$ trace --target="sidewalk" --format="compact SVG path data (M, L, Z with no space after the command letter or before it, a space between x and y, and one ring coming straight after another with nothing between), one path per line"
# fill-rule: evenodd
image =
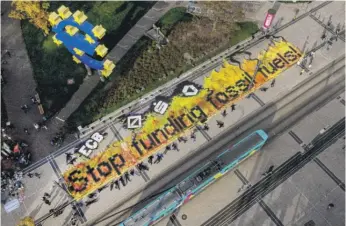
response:
M1 23L2 27L1 38L2 43L1 47L3 59L7 61L7 64L2 64L2 68L4 69L4 76L7 83L4 86L2 91L9 121L15 126L15 130L7 132L12 138L14 140L25 140L25 142L29 144L29 150L32 150L33 159L39 159L49 154L48 150L52 149L49 143L51 130L45 131L37 131L33 125L42 120L42 118L36 105L32 105L31 97L35 96L36 92L36 83L33 77L33 71L24 41L19 20L9 18L8 15L10 11L11 2L1 2L2 10L4 13L1 18ZM31 109L25 114L21 108L21 106L26 104ZM5 50L9 51L12 57L6 56L4 57ZM29 131L30 135L25 134L24 129L26 127Z

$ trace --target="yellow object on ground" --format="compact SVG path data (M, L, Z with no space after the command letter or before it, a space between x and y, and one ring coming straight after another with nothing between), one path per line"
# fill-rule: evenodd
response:
M49 18L48 19L51 25L54 26L60 23L62 20L58 14L54 12L53 12L49 14Z
M102 57L103 57L107 54L108 50L107 46L106 48L105 45L98 45L95 49L95 50L97 54L98 55Z
M81 56L85 53L83 51L76 48L73 48L74 52L78 55Z
M99 25L95 26L92 30L92 31L96 38L97 37L98 39L102 39L104 36L106 32L106 29L103 28L102 25Z
M75 61L77 64L81 63L81 62L78 58L73 55L72 57L74 62Z
M62 41L58 40L56 37L56 35L55 35L51 38L53 38L53 42L57 44L58 46L62 44Z
M75 35L79 30L79 29L73 26L67 25L65 28L66 32L71 36Z
M58 10L57 10L60 17L64 19L65 19L69 18L72 14L72 13L69 9L69 8L63 5L61 6L60 6Z
M35 222L34 222L33 218L29 217L26 217L20 220L20 222L16 225L19 226L35 226Z
M85 12L82 12L78 10L73 14L74 21L78 23L79 24L81 24L86 21L87 17L84 13Z
M89 42L91 44L95 43L95 41L92 37L87 34L85 34L85 40Z

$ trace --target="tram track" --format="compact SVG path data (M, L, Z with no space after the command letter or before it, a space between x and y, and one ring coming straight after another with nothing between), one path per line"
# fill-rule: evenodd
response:
M266 177L257 183L232 202L202 225L203 226L212 226L216 225L221 226L229 224L249 209L286 180L312 160L319 154L332 144L338 139L345 134L345 118L343 118L325 133L324 137L319 138L319 144L311 148L304 153L298 152L275 170L271 175Z

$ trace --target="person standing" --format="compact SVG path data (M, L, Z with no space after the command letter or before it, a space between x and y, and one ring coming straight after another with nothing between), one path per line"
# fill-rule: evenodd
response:
M224 127L224 122L217 120L217 122L216 120L217 124L219 127L220 128Z
M335 207L336 206L332 203L328 204L328 205L327 209L331 209Z
M235 110L235 106L237 105L233 104L231 106L231 111L233 112Z
M275 82L276 82L274 78L271 83L271 87L274 87L275 86Z
M195 133L192 133L191 135L191 139L193 139L194 143L196 141L196 137Z
M152 155L148 157L148 162L151 166L153 162L153 158L154 158Z
M161 161L163 158L163 154L159 153L157 154L157 158L154 163L156 164L157 163L161 162ZM172 146L173 146L173 145L172 144Z

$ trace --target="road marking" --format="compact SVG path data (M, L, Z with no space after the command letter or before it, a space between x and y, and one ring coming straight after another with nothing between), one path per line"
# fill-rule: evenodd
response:
M66 121L58 117L55 118L63 122L64 122Z
M266 204L262 199L257 201L259 202L258 203L271 219L277 226L284 226L283 224L274 213Z
M147 174L147 173L141 170L140 171L137 165L136 168L140 174L142 178L143 178L145 182L147 182L151 179L150 178Z
M249 182L239 170L240 169L236 169L234 172L238 178L242 181L244 185L248 185L249 183Z
M260 104L261 107L265 105L265 103L254 93L252 93L251 96L256 102Z
M211 141L212 139L210 135L202 128L198 125L196 127L198 131L200 131L203 136L208 140L206 141Z
M317 164L331 179L345 192L345 185L333 172L329 170L330 169L326 166L316 157L314 160Z
M179 221L175 214L172 214L170 218L170 220L174 226L182 226L182 225Z
M303 142L292 130L288 132L289 136L290 134L291 136L300 146Z

